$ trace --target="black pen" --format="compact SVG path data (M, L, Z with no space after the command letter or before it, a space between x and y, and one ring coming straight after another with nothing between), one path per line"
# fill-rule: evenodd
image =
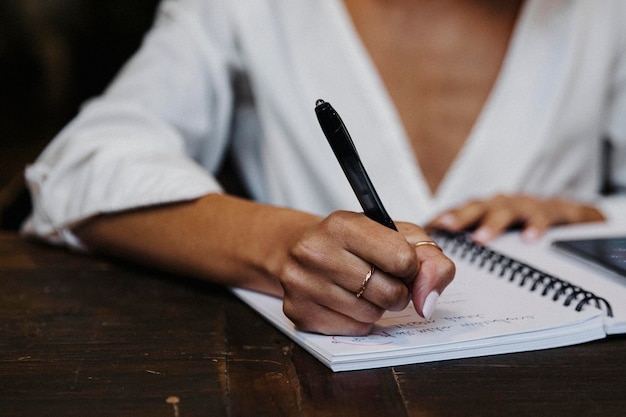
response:
M340 116L330 104L321 99L316 102L315 112L321 127L360 204L366 216L371 219L394 230L398 230L386 211L363 165L351 138Z

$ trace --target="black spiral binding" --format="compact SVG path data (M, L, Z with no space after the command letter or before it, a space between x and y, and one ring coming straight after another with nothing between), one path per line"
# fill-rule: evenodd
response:
M591 305L604 311L609 317L613 317L611 305L607 300L569 282L539 270L531 266L472 241L468 234L454 234L438 231L430 235L448 255L467 260L481 269L485 269L501 278L508 278L509 282L517 282L520 287L526 287L532 292L539 292L544 297L551 295L552 300L556 302L563 298L563 306L569 306L574 303L576 311L581 311L585 305Z

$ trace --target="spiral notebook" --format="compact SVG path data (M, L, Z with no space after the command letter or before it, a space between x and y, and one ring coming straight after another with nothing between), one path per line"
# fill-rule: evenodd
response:
M441 296L432 319L426 320L417 315L411 305L401 312L387 312L376 324L370 335L362 337L325 336L298 331L284 315L280 299L241 289L233 290L238 296L301 346L334 371L342 371L372 368L552 348L582 343L606 337L608 328L616 324L611 333L626 331L614 317L614 305L606 296L520 260L497 250L476 244L464 235L439 234L433 237L457 265L456 278ZM610 296L626 297L626 286L619 287L621 294L612 291Z

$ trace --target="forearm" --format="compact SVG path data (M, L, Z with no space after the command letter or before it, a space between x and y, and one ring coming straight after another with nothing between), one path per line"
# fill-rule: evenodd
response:
M316 216L293 210L264 205L220 194L210 194L197 200L98 217L78 227L74 232L86 245L96 251L224 285L248 288L280 296L282 291L278 278L289 249L304 231L320 220Z
M331 334L367 334L386 309L401 310L412 299L418 312L423 315L426 299L441 293L454 276L454 264L435 248L416 248L413 243L430 239L420 227L407 223L398 223L399 233L371 220L361 213L336 211L324 219L299 211L269 206L219 194L210 194L196 200L97 217L75 229L74 233L90 248L111 255L224 285L251 289L283 297L285 314L302 330ZM376 265L375 275L360 298L354 296L362 288L364 275Z

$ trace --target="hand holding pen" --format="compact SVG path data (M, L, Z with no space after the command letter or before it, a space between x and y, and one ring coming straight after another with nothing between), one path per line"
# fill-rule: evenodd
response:
M345 126L330 104L320 100L316 104L316 113L321 126L363 209L364 214L342 211L333 213L303 235L292 248L289 259L283 268L281 282L285 292L283 306L285 313L300 329L329 334L367 334L386 310L400 311L412 300L418 313L427 319L433 314L438 296L454 277L454 265L431 240L423 229L411 223L393 222L387 213L368 176Z

